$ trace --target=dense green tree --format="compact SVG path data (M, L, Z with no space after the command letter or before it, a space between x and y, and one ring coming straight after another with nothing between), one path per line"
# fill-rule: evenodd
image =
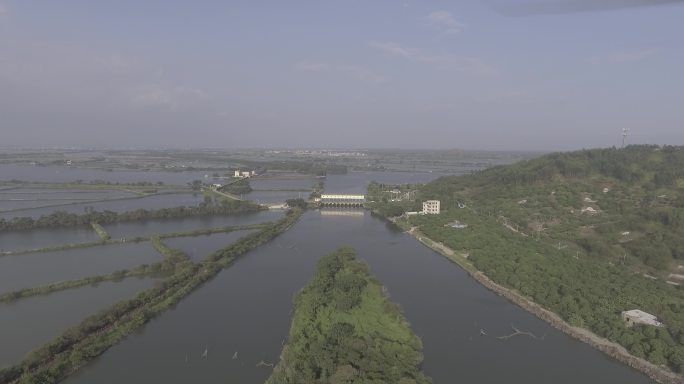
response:
M366 266L355 260L354 251L349 248L343 248L319 260L316 274L309 285L298 294L295 300L295 313L288 343L283 350L282 359L267 382L271 384L290 383L310 383L331 384L356 383L430 383L429 379L419 371L422 358L420 341L411 331L397 307L390 304L384 296L380 284L371 277Z

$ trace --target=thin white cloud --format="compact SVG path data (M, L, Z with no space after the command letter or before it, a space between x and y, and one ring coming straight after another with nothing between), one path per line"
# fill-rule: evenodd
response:
M302 71L325 73L339 73L351 78L367 82L378 83L386 81L385 77L376 73L368 68L359 65L343 64L335 64L323 62L316 62L304 61L296 64L295 69Z
M401 57L406 59L418 61L424 61L428 58L423 55L415 49L408 48L394 42L385 42L371 41L369 44L370 47L377 49L385 53Z
M593 64L618 63L638 62L652 57L660 53L661 50L657 48L647 48L649 49L644 49L632 51L627 51L615 52L601 56L595 56L588 59L589 62Z
M200 107L205 104L211 104L211 98L202 90L171 81L157 68L135 58L119 53L107 53L62 46L41 44L8 44L5 51L0 52L0 80L31 93L59 99L65 102L84 103L97 101L101 105L126 108L165 107L171 108Z
M370 41L369 46L387 54L405 59L410 61L435 65L447 69L452 69L479 75L495 75L499 73L493 65L487 63L481 59L473 57L462 57L450 55L435 55L427 54L417 49L403 46L395 42L386 42Z
M140 70L144 67L144 63L139 60L117 53L109 53L111 54L98 55L92 58L92 65L101 68L102 70L110 72L114 74L130 74L138 70Z
M330 70L330 66L326 63L316 62L303 61L296 64L295 67L298 70L305 71L322 72L326 72Z
M445 33L457 33L461 31L465 28L465 24L462 23L456 20L452 14L446 11L441 10L439 11L435 11L431 13L427 16L427 20L429 25L440 30Z
M163 84L145 84L137 87L133 93L130 100L133 105L137 107L162 107L175 109L195 106L200 104L209 99L208 95L202 89L193 89L180 86L171 86Z

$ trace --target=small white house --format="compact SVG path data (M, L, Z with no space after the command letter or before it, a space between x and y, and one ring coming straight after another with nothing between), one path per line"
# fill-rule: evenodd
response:
M440 212L440 201L438 200L429 200L424 202L423 203L423 209L422 213L425 214L439 214Z
M235 170L237 171L234 171L234 177L239 178L237 177L241 177L241 174L239 170Z
M628 327L630 327L639 324L650 325L660 327L664 325L656 319L658 318L653 315L637 309L633 310L623 311L621 314L623 319Z
M247 178L251 177L251 173L249 171L245 171L243 172L242 173L242 177Z
M457 220L454 221L445 225L446 226L456 229L464 229L468 227L468 225Z

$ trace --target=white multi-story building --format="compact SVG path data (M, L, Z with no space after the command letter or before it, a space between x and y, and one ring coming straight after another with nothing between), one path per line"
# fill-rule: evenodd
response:
M438 200L429 200L424 202L423 203L423 209L422 213L425 214L439 214L440 212L440 201Z

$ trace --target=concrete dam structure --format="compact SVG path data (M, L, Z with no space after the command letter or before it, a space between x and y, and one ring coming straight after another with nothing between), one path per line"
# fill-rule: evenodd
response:
M322 194L320 200L320 206L333 207L363 207L365 202L365 195L338 194Z

